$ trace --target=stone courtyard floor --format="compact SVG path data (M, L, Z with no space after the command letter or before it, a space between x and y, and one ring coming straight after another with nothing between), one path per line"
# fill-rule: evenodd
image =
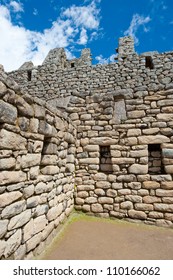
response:
M135 260L173 260L173 229L164 228L146 225L142 223L134 223L123 221L98 218L74 213L70 217L54 240L46 250L38 259L49 260Z

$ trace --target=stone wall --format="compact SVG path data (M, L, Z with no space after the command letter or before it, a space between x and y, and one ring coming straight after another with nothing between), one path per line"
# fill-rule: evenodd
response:
M122 218L142 220L150 224L172 226L173 218L173 184L172 180L173 166L173 51L161 54L154 52L149 52L139 55L135 53L132 39L128 37L119 39L118 61L108 65L99 65L93 66L86 63L78 63L74 65L56 62L55 56L53 62L30 69L32 76L28 81L28 69L22 69L8 74L21 84L23 90L44 100L67 113L73 123L77 127L76 154L76 179L77 190L75 194L75 208L97 216Z
M43 101L41 101L28 95L22 95L18 85L4 73L1 66L0 73L0 175L0 259L16 259L31 258L35 255L43 250L45 246L56 233L58 227L70 213L74 207L74 182L75 140L76 131L71 121L61 112L52 108Z

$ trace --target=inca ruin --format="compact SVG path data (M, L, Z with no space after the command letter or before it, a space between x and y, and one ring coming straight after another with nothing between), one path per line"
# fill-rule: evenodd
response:
M54 49L49 52L42 65L36 67L30 62L26 62L17 70L6 74L1 66L0 71L0 224L0 259L30 259L39 254L55 235L60 224L69 216L73 209L101 217L142 221L146 224L173 227L173 51L163 53L153 52L147 52L139 55L135 52L133 39L129 37L119 38L119 45L117 51L117 59L114 63L102 65L92 65L92 61L90 49L83 49L80 58L68 60L65 53L64 49Z

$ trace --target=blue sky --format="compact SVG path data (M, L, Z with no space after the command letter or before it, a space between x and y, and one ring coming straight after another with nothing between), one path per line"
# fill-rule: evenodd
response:
M57 47L64 47L68 58L79 57L80 53L83 48L91 48L93 64L100 63L109 63L114 61L115 49L118 45L118 38L127 35L133 36L135 41L135 48L137 53L156 50L162 52L173 50L173 0L83 0L85 1L76 0L0 0L0 64L3 64L6 71L17 69L26 61L32 60L35 65L41 64L50 49Z

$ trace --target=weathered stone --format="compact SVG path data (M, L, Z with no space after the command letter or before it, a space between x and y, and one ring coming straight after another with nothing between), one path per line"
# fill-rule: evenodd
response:
M141 197L137 195L126 195L125 198L126 200L136 203L142 203L142 197Z
M9 205L4 208L1 214L3 219L9 218L8 219L16 215L21 213L24 209L26 204L25 201L26 200L21 200L23 201L20 201L13 203Z
M129 169L129 173L136 174L147 174L148 172L148 165L146 165L134 164L130 166Z
M54 222L49 223L47 226L46 226L42 232L42 240L45 240L53 230L54 228Z
M143 188L148 189L156 189L160 188L160 183L159 183L155 181L145 181L147 182L143 182Z
M160 203L155 203L154 205L154 209L155 211L166 212L173 212L173 204L164 204L162 203L158 204Z
M99 164L99 158L85 158L83 159L79 159L79 163L82 165L95 164Z
M127 210L133 209L133 203L130 201L124 201L126 202L122 202L120 205L120 208L126 210Z
M39 165L41 160L41 154L28 154L23 156L22 155L21 162L21 168L26 168L34 166Z
M42 204L44 205L39 205L37 206L35 211L34 212L34 217L40 216L46 214L48 212L49 208L50 207L46 204Z
M34 115L34 111L32 107L30 107L32 106L28 104L21 96L17 96L15 102L16 105L20 115L28 117L33 117Z
M106 193L108 197L116 197L117 195L117 191L113 189L109 189L109 191L108 189Z
M147 217L146 213L141 211L131 210L129 210L128 213L129 217L134 219L138 219L145 220Z
M104 204L113 204L113 198L109 197L99 197L98 200L99 203Z
M0 195L0 207L4 207L8 205L22 197L22 193L18 191L13 191L15 192L5 193Z
M173 196L173 190L167 190L157 189L156 191L156 195L160 197L169 197Z
M0 220L0 238L1 238L5 235L7 231L7 227L9 222L8 220Z
M34 185L30 185L26 187L23 189L23 194L25 198L27 198L33 195L34 193L34 188L35 190Z
M91 207L91 211L95 213L103 212L103 208L101 204L97 203L96 204L92 204Z
M135 210L144 211L152 211L154 207L153 206L153 205L142 203L136 203L135 206Z
M22 237L22 233L21 229L18 229L7 241L5 245L4 255L5 257L6 258L16 251L16 250L19 246L21 243Z
M127 195L131 194L131 190L129 189L121 189L119 190L118 191L118 195Z
M59 167L58 166L51 165L41 168L41 173L45 175L53 175L59 173Z
M21 182L26 180L26 173L25 173L21 171L3 171L1 172L0 173L0 185L11 184Z
M173 174L173 165L166 165L165 168L166 173Z
M15 249L14 255L14 259L17 260L23 260L25 256L26 252L26 245L24 244L25 245L20 245L16 251Z
M34 196L27 199L27 208L32 208L37 206L39 202L39 196Z
M90 204L97 203L97 198L95 197L87 197L84 202L85 203Z
M106 181L107 179L107 175L104 173L100 173L100 172L96 174L93 176L93 179L96 181Z
M23 238L24 242L25 242L33 236L44 229L46 226L48 222L45 216L46 215L43 215L38 217L34 219L31 219L29 222L29 223L26 224L23 229L24 234Z
M11 157L12 158L5 158L0 160L0 170L6 170L7 168L7 170L15 167L16 161L15 159Z
M152 136L139 136L138 139L139 144L154 144L169 143L170 141L170 139L168 137L161 135L156 135Z
M146 203L151 204L159 202L161 202L161 198L154 196L150 196L148 195L143 197L143 202Z
M37 184L35 188L35 192L36 194L40 194L44 192L45 192L49 191L47 190L47 186L46 183L41 182Z
M30 220L31 216L31 210L25 210L24 212L20 213L20 214L13 217L11 219L8 226L8 230L11 230L22 227L24 225Z
M109 182L105 181L100 181L96 182L96 187L102 189L106 189L110 188L110 184L111 185Z
M10 131L4 130L6 129L1 129L0 134L0 148L3 149L21 150L25 150L27 142L25 138L21 136L20 135Z
M35 248L39 243L40 245L40 243L42 239L42 233L39 233L35 235L30 239L26 242L26 251L28 252Z
M60 204L54 207L53 207L48 211L47 216L48 221L51 221L56 219L63 211L63 205L61 202Z
M161 182L161 188L164 189L169 190L173 190L173 182L172 181L170 182Z
M15 123L17 119L17 109L13 106L12 105L7 103L2 100L0 100L0 123L4 123L5 122L11 124L15 124Z

